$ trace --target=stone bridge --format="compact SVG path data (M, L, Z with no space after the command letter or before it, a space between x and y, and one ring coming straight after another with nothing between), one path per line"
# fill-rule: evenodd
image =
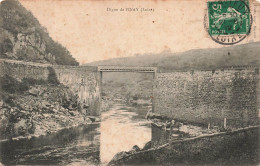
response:
M102 72L130 72L153 73L154 78L153 85L153 111L169 117L183 121L206 124L210 123L213 125L223 125L223 120L225 117L227 125L239 127L251 125L258 123L259 113L259 97L260 93L259 88L259 67L253 67L227 68L226 69L199 71L183 71L161 72L157 72L156 67L133 67L111 66L100 66L96 67L86 66L62 66L10 60L0 60L0 76L7 74L19 80L25 77L29 77L37 79L48 79L49 72L48 68L53 68L59 81L70 88L78 96L81 103L88 105L92 115L99 115L101 103Z

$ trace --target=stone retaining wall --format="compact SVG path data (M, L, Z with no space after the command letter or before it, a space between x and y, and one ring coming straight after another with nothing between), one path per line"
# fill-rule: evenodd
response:
M233 69L206 71L172 72L170 73L157 73L154 82L154 108L155 112L175 119L198 123L217 125L222 125L225 117L227 120L227 125L231 126L240 127L256 124L259 112L259 68L249 68ZM53 68L59 81L70 88L78 96L83 108L90 110L91 114L95 115L99 114L101 99L100 95L101 87L100 72L97 71L97 67L77 66L53 66L49 64L44 64L11 60L0 60L0 76L7 74L19 80L23 78L30 78L47 80L50 72L48 68Z
M100 78L100 74L101 73L97 72L97 67L87 67L89 66L76 67L54 66L55 71L58 79L61 83L69 87L78 97L80 101L82 109L88 112L90 111L91 115L99 115L100 113L101 105Z
M22 80L24 78L32 78L40 80L40 79L47 80L49 74L48 67L51 67L51 65L49 64L31 63L33 62L25 62L13 60L1 60L0 58L0 77L4 76L5 74L10 76L18 80Z
M172 118L190 122L201 123L206 124L210 123L214 125L222 125L225 117L227 120L227 125L238 127L248 126L256 123L257 121L259 106L259 69L253 68L245 68L243 69L234 69L210 71L195 71L181 72L161 73L157 73L154 86L154 102L155 112Z

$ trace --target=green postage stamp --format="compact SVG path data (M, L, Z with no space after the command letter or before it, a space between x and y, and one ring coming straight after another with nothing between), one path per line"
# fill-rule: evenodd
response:
M231 0L229 1L211 1L207 2L208 16L208 32L212 39L218 43L226 45L229 45L237 43L241 41L246 38L246 36L250 33L251 23L252 22L250 13L249 2L245 0Z

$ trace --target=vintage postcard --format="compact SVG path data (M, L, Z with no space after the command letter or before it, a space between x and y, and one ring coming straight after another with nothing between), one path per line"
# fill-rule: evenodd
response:
M260 165L259 153L260 149L259 135L260 123L260 83L259 79L260 55L260 0L255 0L0 0L0 165L206 165Z

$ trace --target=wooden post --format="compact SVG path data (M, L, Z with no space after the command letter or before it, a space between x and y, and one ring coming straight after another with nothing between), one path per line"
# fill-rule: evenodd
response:
M224 129L226 129L226 118L224 118Z
M99 77L100 81L100 116L102 111L103 111L102 108L103 110L102 104L103 100L102 102L102 89L103 91L102 85L102 81L103 73L101 72L99 72L99 75L100 79Z
M152 111L154 114L155 110L155 91L156 85L155 84L156 74L156 70L153 74L153 78L152 85L153 83L152 88Z

